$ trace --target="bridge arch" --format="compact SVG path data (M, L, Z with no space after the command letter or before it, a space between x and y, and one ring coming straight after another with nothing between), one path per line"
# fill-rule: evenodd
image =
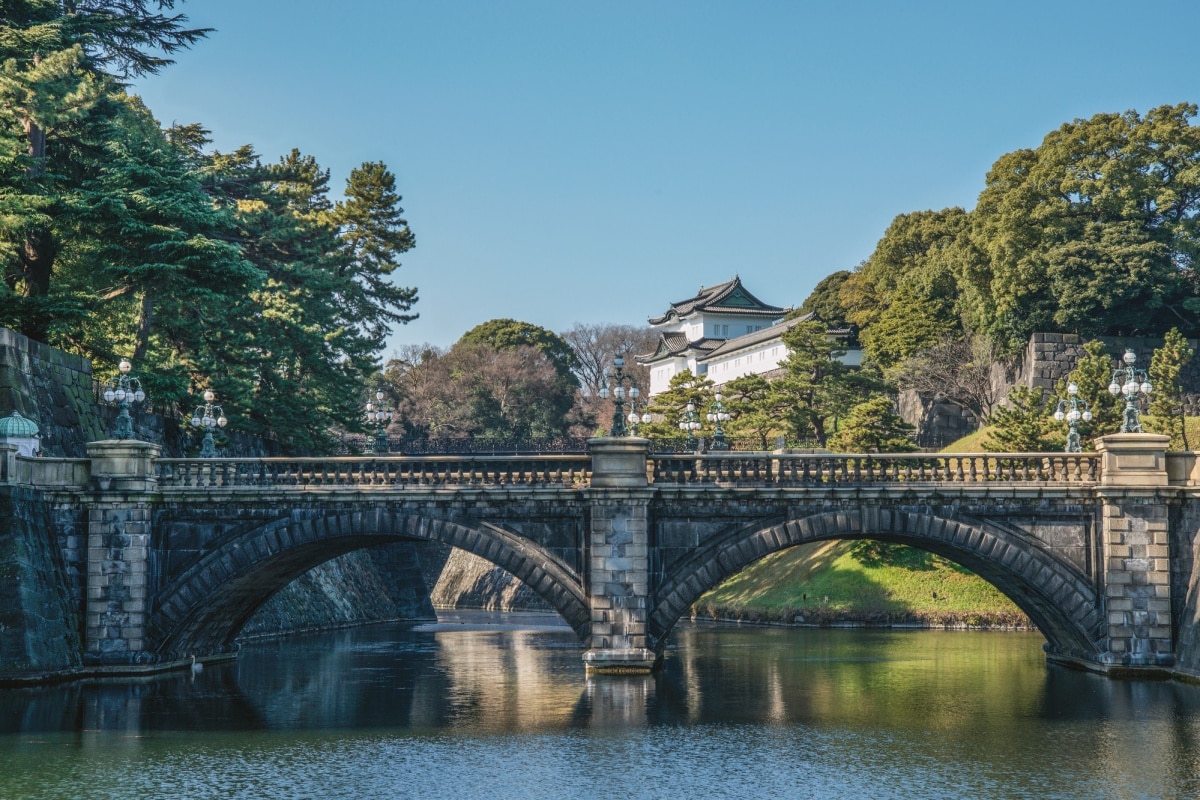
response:
M968 568L998 588L1029 616L1048 640L1048 653L1093 662L1104 650L1105 622L1095 585L1079 571L1049 553L1030 538L977 520L949 519L922 512L874 508L819 513L792 520L780 520L735 528L698 550L664 577L656 592L648 627L652 646L660 652L671 629L701 595L744 568L770 554L799 544L838 539L872 539L909 545L941 555Z
M400 541L423 540L447 544L472 553L512 573L554 607L583 640L590 630L590 612L579 577L555 556L529 540L495 525L484 523L463 524L380 508L369 511L335 513L311 519L278 521L252 529L223 543L200 559L158 596L146 630L147 649L165 660L223 652L232 649L234 639L255 611L279 589L316 565L358 549Z

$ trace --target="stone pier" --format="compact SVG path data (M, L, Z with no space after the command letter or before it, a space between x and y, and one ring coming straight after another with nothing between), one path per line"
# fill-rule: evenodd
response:
M592 439L589 443L593 466L590 494L586 586L591 615L591 637L583 657L588 673L629 673L650 672L662 656L649 647L648 626L651 597L649 561L648 508L653 492L648 488L647 471L648 440L635 438Z

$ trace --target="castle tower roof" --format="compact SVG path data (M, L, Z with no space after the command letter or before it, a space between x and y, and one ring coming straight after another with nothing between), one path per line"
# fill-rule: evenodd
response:
M777 318L787 313L789 309L774 306L764 303L745 289L737 275L733 279L711 287L702 287L695 296L672 304L663 315L648 320L651 325L660 325L687 317L702 312L726 314L756 318Z

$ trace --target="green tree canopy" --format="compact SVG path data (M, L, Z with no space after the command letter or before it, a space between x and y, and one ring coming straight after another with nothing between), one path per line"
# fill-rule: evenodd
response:
M936 212L929 211L898 215L892 222L869 259L844 281L839 292L840 303L847 311L847 320L859 326L864 350L873 361L883 368L891 367L925 347L934 345L948 334L961 332L957 302L958 291L955 268L968 231L968 215L960 208L951 208Z
M1017 453L1062 451L1065 443L1065 433L1053 419L1044 390L1040 388L1034 389L1024 386L1017 386L1012 389L1001 405L996 408L991 417L992 428L984 442L984 448L989 451Z
M578 386L578 378L573 374L578 365L576 356L570 345L559 335L545 328L525 322L505 318L487 321L466 332L459 341L465 344L486 344L498 350L511 349L520 346L532 346L549 359L566 384Z
M986 257L964 276L977 292L991 297L990 307L983 309L978 322L996 338L1020 345L1036 330L1071 331L1087 336L1101 334L1161 334L1174 325L1193 331L1200 316L1195 258L1200 246L1200 130L1190 123L1198 111L1194 104L1154 107L1143 116L1134 111L1101 114L1067 123L1046 136L1039 148L1008 153L994 164L972 217L971 239Z
M911 437L915 426L905 423L893 409L892 399L884 395L877 395L853 406L834 435L830 437L830 445L835 451L851 453L893 453L914 451L918 447Z

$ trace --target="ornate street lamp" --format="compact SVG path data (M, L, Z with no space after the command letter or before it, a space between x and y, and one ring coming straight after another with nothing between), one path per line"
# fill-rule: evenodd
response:
M197 406L190 421L191 426L204 429L204 435L199 456L203 458L213 458L217 457L213 434L218 427L223 428L229 423L224 415L223 408L218 404L214 404L215 394L210 390L206 390L203 395L204 401L204 406Z
M385 429L394 417L394 410L390 405L384 402L385 396L383 390L376 390L374 402L368 402L365 407L365 417L368 423L376 425L377 429L372 447L373 452L377 454L387 454L390 450L390 443Z
M1124 395L1125 402L1124 419L1120 433L1141 433L1138 407L1139 395L1147 396L1154 390L1146 371L1134 368L1137 358L1133 350L1127 348L1123 358L1125 366L1114 371L1111 383L1107 389L1114 395Z
M687 436L686 447L694 452L697 448L698 444L695 434L702 426L698 415L692 402L687 402L685 409L678 426L680 430L685 432Z
M1061 423L1064 419L1068 422L1069 431L1066 444L1065 452L1072 453L1082 452L1078 424L1081 419L1086 422L1092 420L1093 416L1086 401L1078 397L1078 384L1071 382L1067 386L1068 399L1060 399L1053 417Z
M609 436L614 437L624 437L630 435L629 430L626 425L626 416L624 410L625 401L627 396L632 406L640 395L640 391L637 386L633 376L625 374L623 369L625 362L623 356L616 356L613 362L615 371L604 374L603 383L597 392L601 399L607 399L612 395L614 404L614 411ZM633 421L635 415L631 409L629 420ZM625 382L629 383L629 389L625 388Z
M649 424L652 420L651 415L645 411L645 406L643 405L642 412L639 416L636 397L630 400L630 411L627 418L630 435L635 436L639 436L639 428L640 424Z
M105 403L117 405L120 410L114 424L112 435L114 439L122 440L135 438L129 410L132 404L144 402L146 395L141 387L139 379L131 375L131 362L123 357L119 364L119 374L109 382L102 396Z
M715 429L712 443L709 449L717 451L729 450L730 446L725 438L723 423L728 422L731 418L722 400L722 394L717 392L707 414L707 419L715 424Z

